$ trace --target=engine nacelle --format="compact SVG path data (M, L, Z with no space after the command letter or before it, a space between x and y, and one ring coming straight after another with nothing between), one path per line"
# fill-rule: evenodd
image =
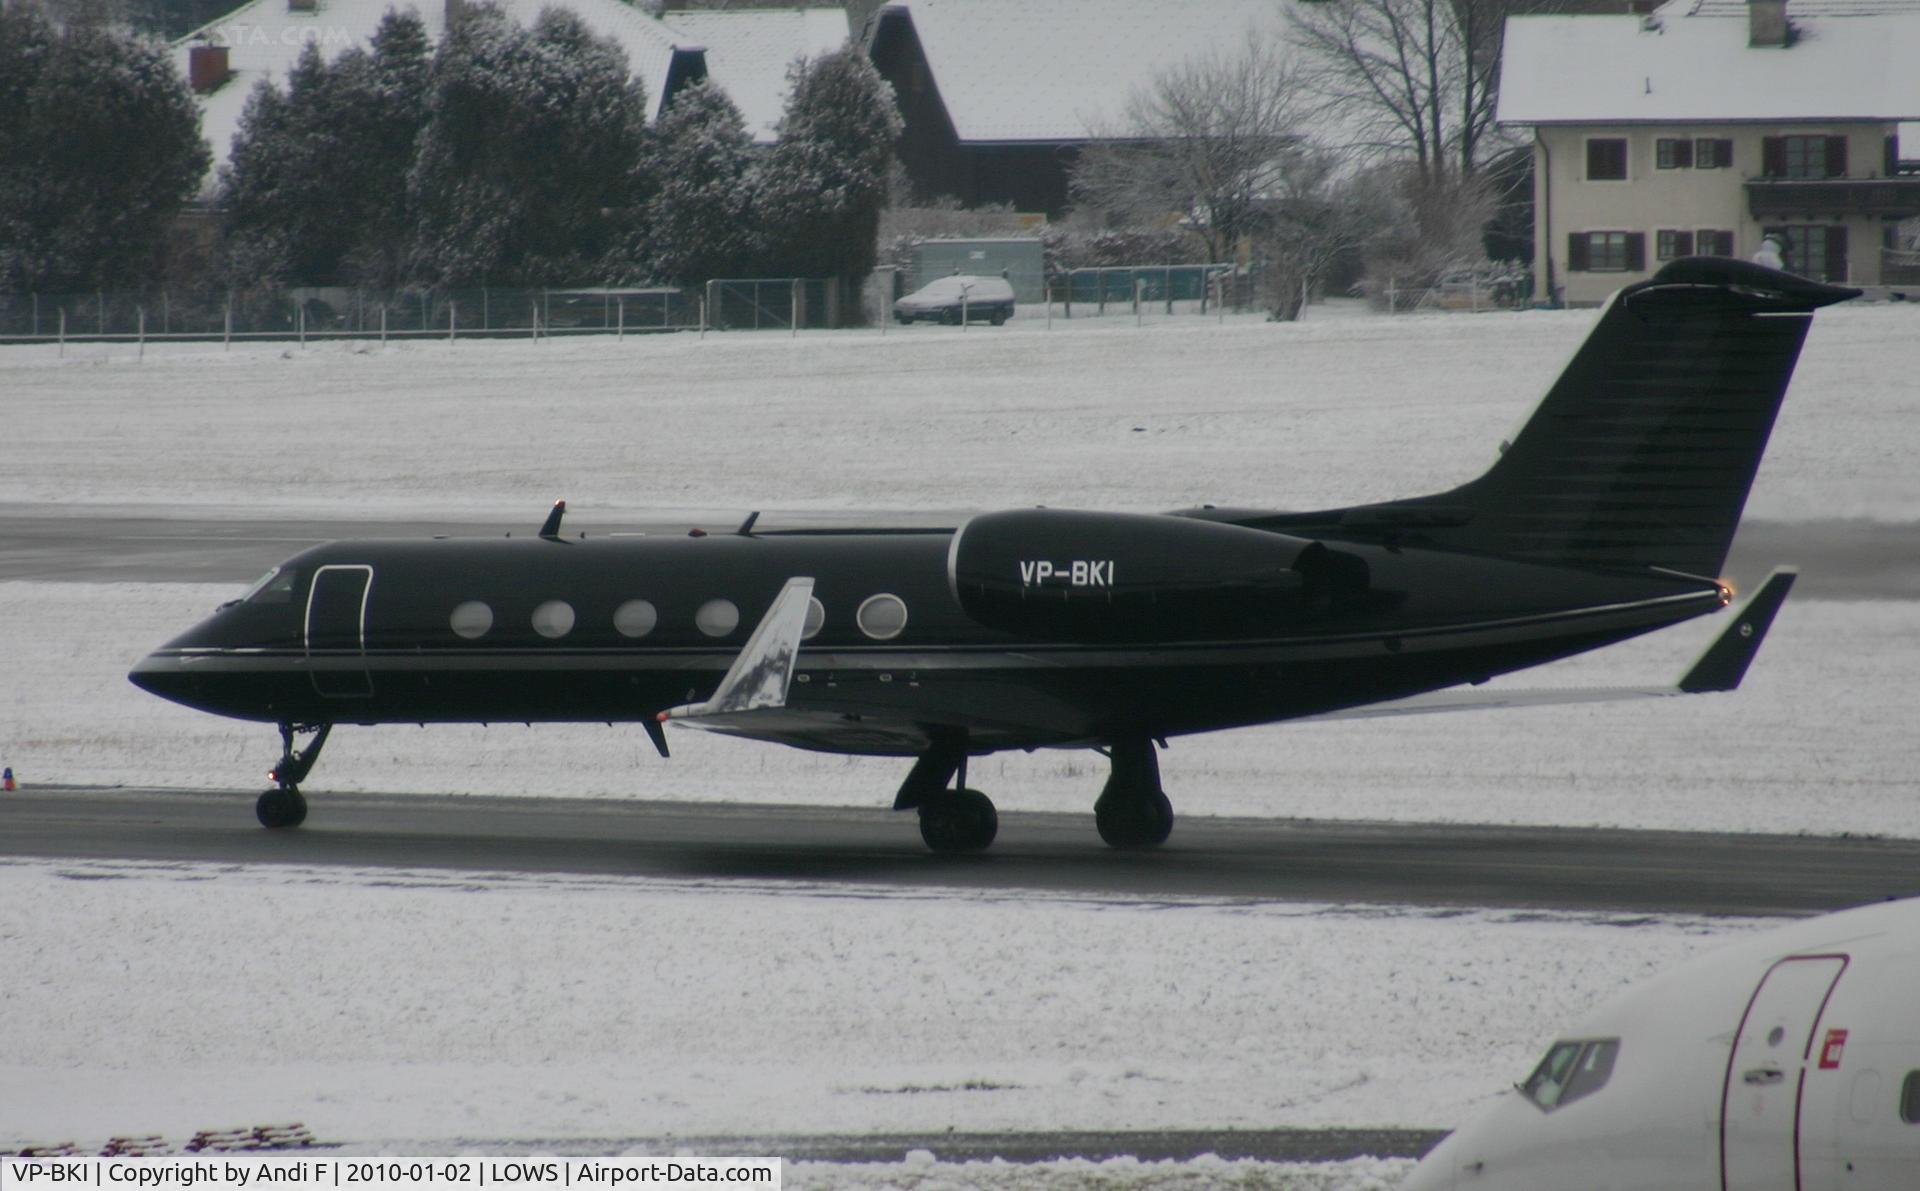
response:
M1280 635L1322 596L1329 552L1317 542L1237 526L1167 515L1030 509L974 516L956 533L949 558L949 577L957 600L968 615L986 626L1021 635L1079 642L1222 639Z

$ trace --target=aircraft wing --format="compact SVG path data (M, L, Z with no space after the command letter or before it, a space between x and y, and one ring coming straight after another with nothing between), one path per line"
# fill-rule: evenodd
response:
M1669 686L1569 688L1475 688L1443 690L1304 717L1289 722L1308 722L1531 706L1576 704L1730 691L1736 689L1759 649L1774 618L1790 591L1798 572L1791 568L1776 568L1725 629L1677 682Z

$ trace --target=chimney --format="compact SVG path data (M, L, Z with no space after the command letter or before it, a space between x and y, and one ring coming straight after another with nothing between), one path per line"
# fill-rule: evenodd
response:
M1789 42L1789 28L1786 15L1787 0L1748 0L1750 38L1749 47L1762 47L1785 48Z
M230 77L229 58L229 48L223 45L197 44L189 47L189 80L191 88L195 93L204 94L216 90Z

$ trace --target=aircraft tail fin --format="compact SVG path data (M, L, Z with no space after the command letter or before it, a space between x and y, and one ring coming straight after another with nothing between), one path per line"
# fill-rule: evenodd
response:
M1400 522L1434 545L1567 565L1658 567L1706 577L1719 574L1815 309L1860 294L1737 260L1695 257L1671 262L1650 280L1621 290L1518 435L1487 473L1449 493L1344 512L1342 523L1390 531Z

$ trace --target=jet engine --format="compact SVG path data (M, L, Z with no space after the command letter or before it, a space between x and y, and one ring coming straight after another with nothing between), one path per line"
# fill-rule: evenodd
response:
M1330 582L1365 585L1365 562L1334 554L1318 542L1243 527L1176 516L1031 509L976 515L956 532L949 559L949 578L960 607L979 623L1018 635L1079 642L1221 639L1279 635L1293 622L1325 605Z

